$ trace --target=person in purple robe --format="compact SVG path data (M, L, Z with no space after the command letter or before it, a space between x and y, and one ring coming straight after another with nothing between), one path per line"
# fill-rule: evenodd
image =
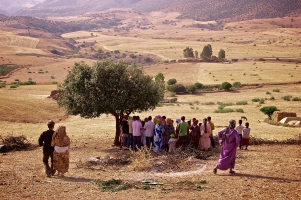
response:
M223 129L218 132L218 140L221 146L222 146L221 151L220 157L216 166L213 170L214 174L218 173L217 172L217 169L222 170L230 170L229 173L234 173L235 171L233 170L235 166L236 152L236 150L240 143L240 138L238 132L235 130L236 122L235 120L231 120L229 121L229 125L227 128Z

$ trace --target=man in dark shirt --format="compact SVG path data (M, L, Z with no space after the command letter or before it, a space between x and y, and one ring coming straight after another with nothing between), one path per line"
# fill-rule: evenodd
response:
M54 125L55 125L54 121L50 120L51 121L48 121L47 125L49 129L49 130L43 132L40 136L38 142L39 142L39 146L43 146L43 161L45 168L45 170L47 177L51 177L50 176L55 174L55 170L53 170L53 157L54 147L51 146L52 137L54 133ZM51 162L51 167L49 167L49 163L48 162L50 156Z
M129 147L130 144L129 143L130 138L129 133L128 115L126 115L123 117L122 124L122 135L123 139L122 144L123 142L122 146L127 147Z

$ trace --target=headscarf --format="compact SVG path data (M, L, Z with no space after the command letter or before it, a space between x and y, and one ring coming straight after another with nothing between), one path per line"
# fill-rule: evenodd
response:
M176 122L179 123L181 122L181 119L176 119Z
M66 132L66 127L64 126L59 126L56 131L57 134L56 135L58 138L58 142L59 144L57 145L61 147L64 146L64 140L67 135Z
M167 123L168 124L172 124L172 120L169 118L168 117L166 121Z
M234 120L230 120L229 123L229 127L230 129L234 129L236 126L236 121Z
M155 123L157 124L161 124L162 119L163 118L159 115L155 117Z

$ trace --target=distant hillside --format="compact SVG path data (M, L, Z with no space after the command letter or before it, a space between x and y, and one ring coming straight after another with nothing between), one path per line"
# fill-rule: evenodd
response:
M9 13L1 9L0 10L0 16L6 15L5 16L9 15Z
M270 18L281 17L300 14L301 12L301 0L223 0L145 0L45 0L45 1L31 8L24 9L16 14L21 15L44 16L58 16L83 14L89 12L102 11L111 8L130 8L138 12L164 11L165 12L178 12L182 14L178 18L190 18L198 20L219 20L226 19L232 21L236 21L261 18Z
M6 15L12 14L24 8L29 8L34 6L43 1L44 0L1 0L0 3L0 9L4 10L7 14Z

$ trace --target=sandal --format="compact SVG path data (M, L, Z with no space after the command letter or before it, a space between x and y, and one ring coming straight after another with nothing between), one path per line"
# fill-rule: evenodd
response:
M229 171L229 173L235 173L235 171Z

